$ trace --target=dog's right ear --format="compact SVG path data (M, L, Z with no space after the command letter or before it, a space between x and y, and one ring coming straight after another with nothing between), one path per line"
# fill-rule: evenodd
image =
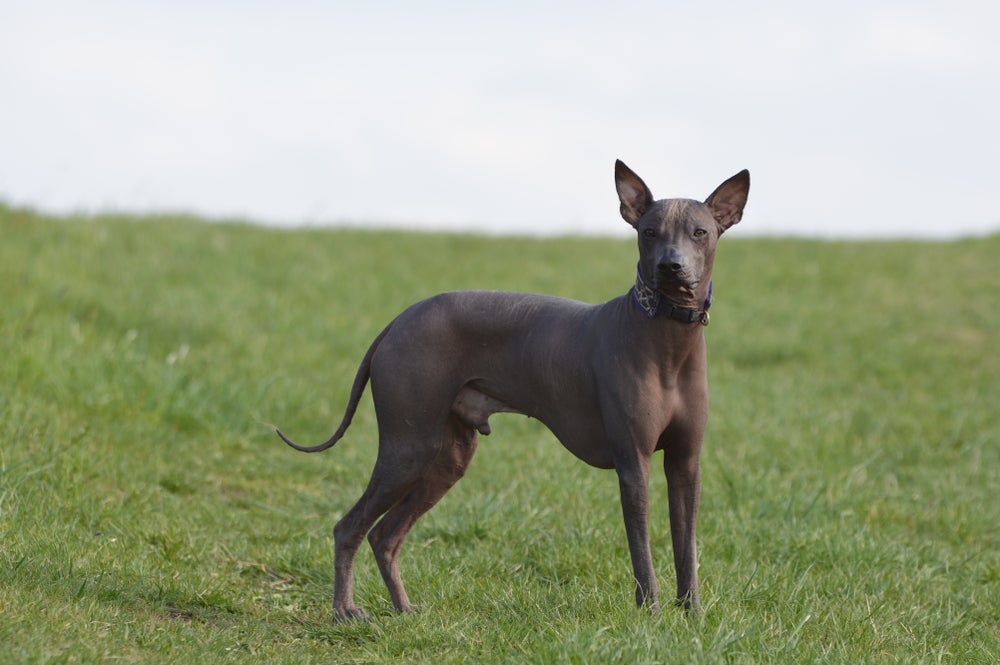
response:
M620 160L616 160L615 169L615 184L621 204L620 209L622 217L634 227L635 227L643 214L653 202L653 195L642 179Z

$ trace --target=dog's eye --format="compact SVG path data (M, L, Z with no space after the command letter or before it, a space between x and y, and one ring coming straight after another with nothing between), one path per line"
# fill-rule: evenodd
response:
M699 228L694 231L693 237L697 238L701 238L705 236L707 233L706 229Z
M652 238L656 237L656 231L651 228L647 228L643 230L643 236L647 238Z

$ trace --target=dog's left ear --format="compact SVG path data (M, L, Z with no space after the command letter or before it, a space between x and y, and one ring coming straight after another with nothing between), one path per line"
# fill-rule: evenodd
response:
M741 220L744 207L747 201L750 183L749 171L745 169L724 182L706 199L705 203L710 209L717 223L720 234Z

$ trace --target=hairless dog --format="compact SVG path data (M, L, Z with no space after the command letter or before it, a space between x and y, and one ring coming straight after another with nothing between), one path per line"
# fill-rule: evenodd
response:
M597 306L551 296L485 291L458 291L433 296L406 309L375 338L359 367L341 425L327 442L304 448L277 432L288 445L308 453L329 449L345 434L369 380L377 416L379 440L377 460L365 493L335 526L335 584L333 608L336 620L366 618L353 595L353 560L366 535L397 612L413 611L399 573L398 553L408 531L465 473L482 434L490 434L489 416L499 412L524 414L542 421L571 453L592 466L616 470L635 583L636 604L658 609L658 589L648 538L648 484L652 454L662 449L668 488L670 522L677 587L676 603L694 611L699 607L695 529L701 485L699 457L709 409L704 328L708 324L712 290L711 275L717 241L725 230L740 221L750 188L746 169L725 181L704 202L688 199L655 200L647 185L621 161L615 163L615 180L622 217L637 230L639 256L636 282L628 293Z

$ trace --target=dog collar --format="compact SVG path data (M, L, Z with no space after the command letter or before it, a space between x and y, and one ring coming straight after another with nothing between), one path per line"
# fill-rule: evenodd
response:
M708 294L703 309L688 308L662 302L662 294L647 285L642 276L641 268L637 268L637 275L636 282L632 290L633 300L649 319L660 315L684 323L693 323L698 322L705 326L709 324L710 319L708 311L711 305L713 288L710 280Z

